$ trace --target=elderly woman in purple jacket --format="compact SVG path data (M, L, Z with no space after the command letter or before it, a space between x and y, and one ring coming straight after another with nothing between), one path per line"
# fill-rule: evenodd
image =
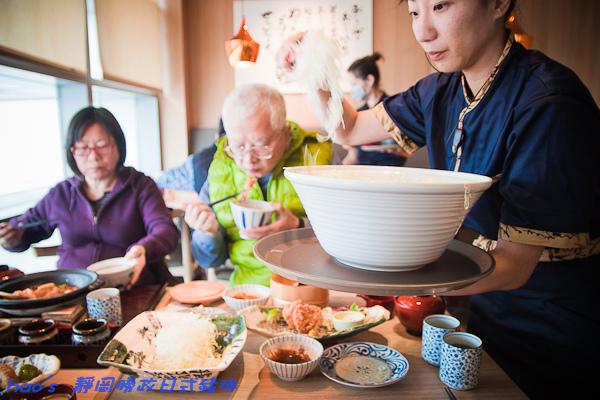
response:
M175 249L178 243L179 233L157 187L152 179L130 167L123 167L126 154L125 138L122 130L114 116L104 108L87 107L79 111L73 118L69 127L66 149L67 162L76 175L58 184L35 206L22 215L0 226L0 244L9 251L20 252L28 249L30 245L50 237L57 227L60 231L63 243L58 249L58 268L85 268L94 262L115 257L123 257L138 260L131 280L128 286L167 282L172 279L163 258ZM15 230L14 226L44 219L55 219L49 223L26 229Z

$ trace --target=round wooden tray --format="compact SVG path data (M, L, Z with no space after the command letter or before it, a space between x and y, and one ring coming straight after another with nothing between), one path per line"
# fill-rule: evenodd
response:
M398 272L382 272L359 269L342 264L323 250L310 227L277 233L259 240L254 247L254 255L270 269L281 276L302 283L327 289L371 295L421 295L441 293L465 287L485 277L493 271L495 263L492 257L486 252L474 246L454 239L439 259L417 270Z

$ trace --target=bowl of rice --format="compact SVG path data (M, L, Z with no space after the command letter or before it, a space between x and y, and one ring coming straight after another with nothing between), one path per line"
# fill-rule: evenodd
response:
M379 271L405 271L418 269L436 260L443 254L467 215L484 191L492 185L491 178L474 174L430 169L398 167L349 165L286 167L284 176L291 182L303 205L315 235L324 251L341 263L360 269Z
M106 346L96 361L101 365L115 367L125 374L133 375L141 379L156 379L153 389L159 390L162 384L173 390L190 390L190 379L197 379L194 390L198 392L198 384L204 379L215 378L230 365L244 346L247 335L244 317L225 313L218 309L205 308L202 313L191 312L151 311L139 314L121 329Z

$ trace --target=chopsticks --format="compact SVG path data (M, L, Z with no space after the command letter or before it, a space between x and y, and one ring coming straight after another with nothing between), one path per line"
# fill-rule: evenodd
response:
M449 387L445 387L445 390L450 400L457 400L457 399Z
M26 229L29 228L45 224L59 219L60 218L52 218L50 219L46 219L33 222L25 224L18 226L14 226L13 229L14 230Z
M210 208L211 207L215 205L231 198L235 197L240 194L238 193L234 193L234 194L227 196L223 198L207 204Z

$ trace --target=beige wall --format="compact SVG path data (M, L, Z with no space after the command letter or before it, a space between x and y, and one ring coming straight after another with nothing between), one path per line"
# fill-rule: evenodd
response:
M182 160L186 158L189 153L187 100L186 93L185 59L182 0L159 0L158 5L161 11L159 23L161 44L160 43L163 77L163 89L159 96L160 110L161 148L163 169L171 168L181 164Z
M222 102L227 93L234 88L233 70L227 62L224 52L224 42L233 36L232 0L183 0L187 64L187 89L189 130L198 129L210 131L216 128ZM600 104L600 76L597 72L600 64L600 47L597 40L598 34L593 31L595 24L600 18L600 0L575 0L568 2L561 0L519 0L519 7L521 24L525 31L533 36L533 47L573 69L590 89L596 100ZM373 0L374 30L374 50L382 53L386 60L380 64L383 88L390 93L405 90L432 71L413 35L406 4L398 5L398 0ZM289 118L308 128L315 128L319 125L302 95L287 95L286 100Z

